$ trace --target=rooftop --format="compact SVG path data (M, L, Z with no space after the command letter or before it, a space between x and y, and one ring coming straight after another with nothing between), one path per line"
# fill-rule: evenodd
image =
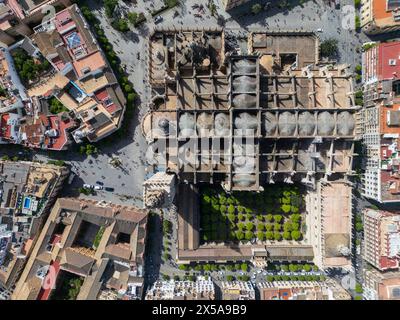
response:
M147 211L133 207L117 205L86 200L80 200L69 198L59 198L54 206L28 261L14 292L14 299L52 299L51 288L46 290L33 283L38 276L42 281L51 276L45 266L55 264L59 265L59 270L82 277L83 283L77 299L95 299L106 292L113 291L117 299L136 299L141 297L137 291L131 292L132 287L142 287L145 242L146 238Z
M0 258L0 284L6 287L12 287L21 265L29 255L32 248L32 244L39 235L39 227L43 223L44 215L53 201L54 197L68 172L67 168L28 162L20 162L0 161L0 225L5 226L5 232L9 232L12 236L9 240L9 245L0 249L0 257L4 254L3 259Z
M151 164L177 174L180 179L193 183L221 183L226 190L260 190L262 184L272 181L303 181L313 183L315 177L306 176L311 171L317 177L326 173L336 172L344 175L352 174L353 143L359 135L358 111L354 104L352 77L345 66L318 66L318 39L313 33L250 33L249 38L249 55L237 55L229 46L222 30L207 30L157 31L150 37L150 81L152 88L151 111L142 119L142 131L153 151L169 140L166 157L153 153ZM213 140L208 146L198 144L189 149L185 139L199 140L208 137L217 137L224 140L223 155L219 143ZM247 138L247 144L239 143L239 138ZM243 150L250 151L243 155Z

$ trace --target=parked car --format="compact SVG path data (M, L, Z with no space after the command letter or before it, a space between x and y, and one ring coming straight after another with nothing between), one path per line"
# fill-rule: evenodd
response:
M105 189L104 187L105 191L112 192L114 192L114 188L110 187L105 187Z
M72 183L74 178L75 178L76 174L73 172L71 172L68 178L68 184L71 184Z
M96 184L102 186L104 186L104 183L100 181L96 181Z
M103 187L99 185L95 185L94 188L96 190L102 190L103 188Z
M89 184L85 184L84 183L83 188L89 189L93 189L94 187L94 186Z
M157 24L161 22L162 20L163 22L163 17L159 15L160 16L156 16L154 20L155 23Z

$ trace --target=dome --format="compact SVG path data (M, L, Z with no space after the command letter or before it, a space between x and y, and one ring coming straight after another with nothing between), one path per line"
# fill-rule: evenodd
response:
M229 115L224 113L219 113L215 116L214 125L214 134L218 136L222 136L229 135L230 133L230 126Z
M267 136L271 136L275 135L276 130L277 126L277 120L275 114L274 114L270 112L265 112L264 115L264 125L265 131Z
M353 132L355 127L355 123L353 115L349 112L347 111L343 111L345 112L340 112L337 117L337 131L339 135L344 135L349 136L347 135L352 135Z
M235 61L233 64L233 72L236 73L255 73L256 71L256 65L255 61L247 59L242 59Z
M185 136L190 136L194 135L195 131L194 132L195 126L195 124L194 115L190 113L185 113L180 116L179 121L180 135Z
M244 112L237 115L234 120L235 128L245 132L247 132L247 130L252 130L253 132L257 130L258 123L256 115L252 115L246 112Z
M235 186L244 187L249 187L255 184L256 183L256 179L255 175L247 174L234 174L232 178L232 180Z
M197 130L198 135L203 136L209 136L209 131L212 129L213 123L212 115L208 113L203 112L198 115L196 124Z
M242 109L256 108L257 106L257 99L256 95L248 94L236 94L238 95L234 95L232 103L234 108L244 108Z
M334 116L330 113L326 111L324 111L318 115L318 134L323 136L327 136L332 135L335 127L335 123Z
M285 136L293 136L296 128L296 122L295 115L292 113L286 111L279 115L279 131L280 135Z
M233 145L233 154L236 155L245 155L254 154L256 150L254 144L247 143L238 143L234 142Z
M298 129L299 135L304 136L311 136L314 134L315 128L315 119L314 114L313 114L309 112L304 112L299 115L298 120Z
M158 128L164 136L167 136L169 133L169 120L165 118L162 118L158 120Z
M255 77L245 76L239 76L234 79L233 84L233 90L236 92L255 92L257 87L257 80Z
M239 156L235 156L233 159L233 167L235 172L242 173L253 173L255 170L256 163L255 162L255 158L253 157Z

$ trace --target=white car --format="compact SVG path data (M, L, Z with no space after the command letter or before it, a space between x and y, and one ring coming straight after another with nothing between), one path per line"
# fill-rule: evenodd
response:
M161 22L163 19L163 17L159 15L160 16L156 16L154 20L154 21L156 24Z
M99 185L95 185L94 188L94 190L102 190L103 188L103 187Z
M68 178L68 184L71 184L76 175L74 172L71 172Z
M84 183L83 188L89 189L93 189L93 186L89 184L85 184Z
M323 33L323 29L322 28L318 28L316 31L321 33L322 31Z

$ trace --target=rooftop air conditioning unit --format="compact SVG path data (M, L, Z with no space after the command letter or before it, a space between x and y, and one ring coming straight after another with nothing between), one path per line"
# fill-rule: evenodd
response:
M389 65L392 66L396 66L396 60L394 59L389 59Z

